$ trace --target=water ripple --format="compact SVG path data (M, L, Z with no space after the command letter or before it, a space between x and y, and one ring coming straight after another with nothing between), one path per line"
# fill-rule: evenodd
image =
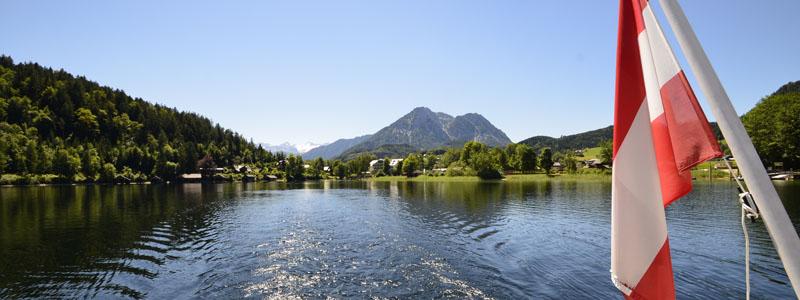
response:
M235 298L250 297L272 299L366 298L375 299L418 298L472 299L583 298L612 298L620 296L608 280L610 187L606 182L575 183L566 181L538 183L365 183L247 184L44 188L3 190L0 211L0 298ZM695 191L666 210L678 298L706 299L739 298L743 291L743 244L734 192L728 184L696 184ZM763 224L751 225L753 294L766 298L792 298L792 291ZM800 204L786 202L793 220L800 220ZM43 201L30 201L33 190ZM800 192L790 184L782 188Z

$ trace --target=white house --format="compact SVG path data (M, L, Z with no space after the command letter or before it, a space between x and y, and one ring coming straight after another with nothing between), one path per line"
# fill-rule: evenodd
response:
M394 168L395 167L401 162L404 160L402 159L391 159L389 165L389 166Z
M378 159L370 161L369 166L369 170L368 172L372 174L376 173L381 170L383 170L384 164L384 160L382 159Z

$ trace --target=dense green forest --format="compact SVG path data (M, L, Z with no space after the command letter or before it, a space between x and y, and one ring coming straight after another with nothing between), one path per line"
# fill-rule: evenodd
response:
M273 174L288 180L325 177L354 178L366 176L370 161L379 157L394 157L412 152L396 170L385 171L412 175L416 171L429 170L435 166L442 168L451 167L450 175L477 175L487 178L499 177L501 171L531 172L537 168L549 170L551 151L547 150L540 155L530 146L511 144L504 148L492 148L472 141L462 147L443 147L422 154L402 145L387 145L369 153L351 153L340 160L328 161L320 159L304 162L302 157L269 152L231 131L198 114L180 111L132 97L120 90L100 85L81 76L74 76L62 70L55 70L32 63L15 63L9 56L0 56L0 146L0 172L7 183L88 182L116 182L120 177L132 181L144 181L152 179L175 180L179 174L197 172L200 163L233 171L232 165L247 164L255 175Z
M62 70L55 70L32 63L14 63L9 56L0 56L0 159L0 174L53 174L63 181L109 181L120 174L133 179L157 176L166 179L174 178L177 174L195 171L197 160L209 154L217 165L224 166L240 163L266 163L278 160L273 154L257 147L235 132L223 128L202 116L151 103L130 96L120 90L102 86L81 76L74 76Z
M800 81L788 83L780 88L774 93L764 98L751 110L742 117L742 121L760 156L768 168L785 169L800 169Z
M546 136L535 136L519 142L535 148L549 147L555 151L572 150L594 147L605 141L613 138L613 126L608 126L608 127L571 135L562 136L557 138Z
M142 99L132 97L120 90L100 85L81 76L74 76L62 70L55 70L32 63L15 63L9 56L0 56L0 169L0 184L25 184L59 182L89 182L146 181L157 177L163 180L175 180L179 174L197 172L200 163L207 167L223 167L226 173L236 173L232 166L240 164L250 166L249 174L262 178L266 175L274 175L285 180L299 180L329 176L344 178L362 177L368 169L369 163L375 157L372 153L349 156L346 161L325 161L320 158L306 162L299 156L269 152L231 131L200 115L146 102ZM329 172L323 172L327 165Z

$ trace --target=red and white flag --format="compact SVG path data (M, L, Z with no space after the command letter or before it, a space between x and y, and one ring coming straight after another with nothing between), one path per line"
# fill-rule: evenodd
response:
M664 207L691 191L691 168L704 161L722 154L705 116L659 25L647 0L621 0L619 22L614 133L614 149L612 194L611 269L613 283L630 299L674 299L675 293Z

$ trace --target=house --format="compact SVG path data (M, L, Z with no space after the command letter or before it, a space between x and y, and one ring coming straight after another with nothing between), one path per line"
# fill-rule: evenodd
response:
M400 163L404 160L402 159L391 159L389 165L390 167L394 168Z
M205 155L203 158L197 161L197 168L200 172L202 179L207 180L213 179L219 173L225 172L223 168L218 168L212 157L209 155Z
M430 171L431 175L437 176L441 176L446 174L447 170L447 168L435 168Z
M200 182L203 178L201 173L192 173L188 174L182 174L178 176L179 181L184 182Z
M234 165L233 167L235 172L240 173L247 173L253 171L249 166L245 165Z
M564 170L564 166L559 162L554 162L552 166L552 169L557 171L560 172Z
M370 161L369 165L369 169L368 173L373 174L375 174L383 170L385 161L383 160L385 159L378 159Z
M247 174L243 176L242 180L245 182L252 182L256 181L256 176L252 174Z
M399 168L400 167L403 160L404 159L398 158L394 159L389 160L389 164L391 172L396 173L400 171Z
M224 173L224 168L215 167L212 167L208 168L199 168L199 169L202 179L207 180L209 180L214 179L219 177L220 173Z
M584 168L601 168L599 169L609 168L605 165L604 165L602 160L600 159L594 158L596 159L587 160L583 162L585 164Z
M278 180L278 177L274 175L268 175L264 176L263 180L266 181L274 181Z
M331 170L330 166L324 166L323 169L324 172L331 172Z

